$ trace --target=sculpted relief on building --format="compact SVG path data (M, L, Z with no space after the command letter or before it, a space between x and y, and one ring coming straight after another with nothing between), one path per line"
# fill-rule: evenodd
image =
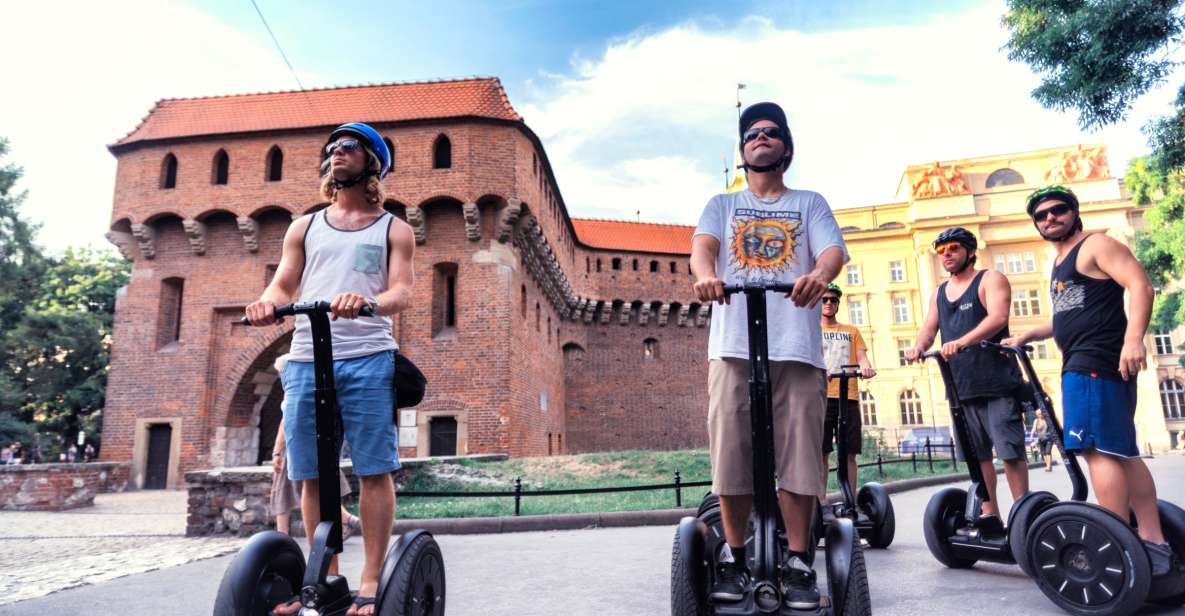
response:
M1056 159L1052 167L1042 176L1046 183L1066 183L1107 178L1111 177L1107 160L1106 146L1085 147L1079 145L1074 149L1061 153Z
M922 199L970 194L970 190L962 172L958 167L953 165L945 166L936 161L933 165L909 172L912 199Z

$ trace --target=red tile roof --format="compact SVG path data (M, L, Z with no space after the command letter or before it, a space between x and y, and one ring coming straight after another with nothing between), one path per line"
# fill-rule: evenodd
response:
M599 249L690 255L694 226L595 219L583 219L573 218L572 222L579 240L584 245Z
M458 80L397 83L320 89L181 99L159 100L135 129L112 146L113 150L134 142L194 136L331 126L350 121L386 122L463 117L477 117L522 122L521 118L511 105L499 80L491 76Z

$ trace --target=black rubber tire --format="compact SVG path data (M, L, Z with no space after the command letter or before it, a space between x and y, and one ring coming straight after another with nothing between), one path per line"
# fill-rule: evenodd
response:
M857 495L857 507L865 511L873 523L873 531L867 538L870 547L878 549L884 549L891 545L895 535L895 514L891 500L883 485L875 482L871 482L861 487Z
M707 526L707 535L705 539L705 553L713 571L725 541L721 510L718 499L715 495L708 495L701 504L701 512L696 516ZM776 521L777 539L780 557L784 557L788 548L785 527L779 511ZM752 516L746 529L746 543L751 546L755 528ZM755 553L750 549L747 553L748 565L752 571L755 567ZM812 565L814 561L814 550L806 550L807 564ZM812 536L807 540L815 543L807 543L812 546L817 542L812 526ZM709 503L708 498L714 499Z
M710 611L706 597L710 578L704 552L704 537L698 528L681 522L676 531L672 550L671 573L671 616L710 616Z
M430 534L422 534L414 539L402 553L387 587L381 591L381 605L376 606L376 613L380 616L444 616L446 600L446 580L443 557L437 542Z
M1035 574L1033 578L1045 596L1064 610L1077 616L1127 616L1139 610L1147 599L1151 584L1150 565L1141 541L1125 521L1096 505L1076 502L1062 502L1051 505L1036 518L1026 535L1027 555Z
M719 507L719 496L709 491L701 500L697 508L696 517L700 517L705 512L713 507Z
M976 563L977 559L966 559L955 556L948 540L957 530L966 524L964 509L966 504L967 492L961 488L949 487L939 491L932 496L924 513L923 528L926 543L933 556L941 563L950 568L969 568Z
M1177 556L1179 562L1185 562L1185 510L1178 506L1163 500L1158 500L1158 510L1163 532L1167 541ZM1178 607L1185 606L1185 591L1175 595L1153 599L1152 602L1158 605L1170 607Z
M855 545L851 558L849 574L845 594L844 605L835 607L833 611L834 616L872 616L871 603L867 573L863 550L859 545Z
M304 556L298 544L290 536L274 531L265 531L252 536L231 562L220 583L213 607L213 616L267 616L273 607L282 601L299 594L305 570Z
M1026 493L1014 504L1010 512L1007 529L1010 550L1014 559L1026 576L1033 577L1031 562L1028 558L1026 541L1028 529L1043 510L1058 501L1055 495L1046 491L1039 491Z

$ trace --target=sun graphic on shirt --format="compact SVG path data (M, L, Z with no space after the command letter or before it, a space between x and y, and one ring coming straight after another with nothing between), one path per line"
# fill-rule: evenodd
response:
M731 246L731 259L737 272L753 271L774 274L788 270L795 263L794 252L800 232L801 221L797 220L776 218L754 218L750 219L734 219Z

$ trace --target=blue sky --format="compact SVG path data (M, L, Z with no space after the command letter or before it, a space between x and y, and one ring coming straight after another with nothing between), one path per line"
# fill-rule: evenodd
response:
M788 110L798 152L787 181L794 187L818 190L837 208L893 201L901 171L910 164L1084 143L1107 143L1114 175L1122 175L1127 159L1145 151L1140 125L1165 110L1184 74L1140 100L1128 121L1097 133L1081 133L1073 116L1044 110L1028 96L1037 81L1026 66L1008 62L1001 52L1003 1L701 2L538 1L488 2L290 2L257 0L306 87L484 75L500 76L514 106L543 141L571 215L694 224L706 200L724 184L722 172L736 141L735 84L744 81L743 101L776 100ZM25 25L0 40L0 56L11 59L5 83L20 85L20 95L0 97L0 135L11 138L10 160L25 167L26 215L44 225L39 240L52 251L79 244L106 245L116 164L104 147L132 129L157 99L290 89L296 85L248 0L177 1L123 0L119 2L5 3L0 19ZM63 164L62 144L69 144L68 164Z

